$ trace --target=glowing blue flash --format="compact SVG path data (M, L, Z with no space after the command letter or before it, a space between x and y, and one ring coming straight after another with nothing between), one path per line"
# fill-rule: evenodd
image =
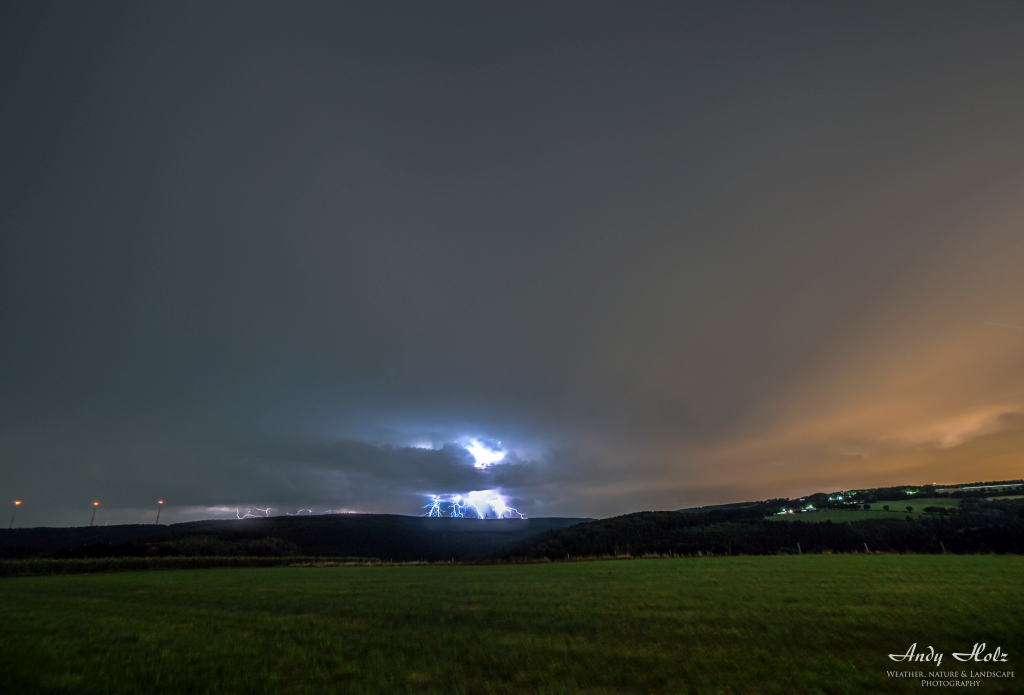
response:
M475 510L479 518L486 518L489 513L493 513L496 518L511 517L513 514L525 519L525 515L510 507L503 496L495 490L472 491L467 497L467 504Z
M465 447L473 457L477 468L485 468L504 459L506 452L504 451L493 449L476 440L473 440Z
M466 497L457 494L446 501L439 495L429 495L431 503L423 507L429 511L423 516L434 517L444 516L442 505L449 504L448 517L465 517L467 507L472 508L479 519L492 518L511 518L515 515L525 520L526 516L508 505L504 497L496 490L471 491Z

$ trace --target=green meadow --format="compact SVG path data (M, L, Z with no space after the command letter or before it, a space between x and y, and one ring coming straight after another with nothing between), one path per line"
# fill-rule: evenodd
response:
M822 509L811 512L790 514L772 514L765 518L772 521L794 521L817 522L831 521L836 522L848 522L869 519L883 519L904 518L908 515L916 518L922 516L932 516L923 512L924 508L929 506L954 507L959 507L960 500L956 498L922 498L913 500L881 501L871 504L871 509ZM891 508L887 511L883 509L884 504ZM908 506L912 508L911 512L906 511Z
M885 505L889 505L891 510L896 511L901 510L905 512L907 506L911 506L915 513L920 511L925 507L932 506L947 507L959 507L961 500L957 498L943 498L939 497L925 498L915 498L908 500L882 500L871 504L872 509L880 509Z
M894 693L920 692L920 680L887 677L892 670L933 670L932 666L896 664L886 655L906 652L912 643L947 654L941 669L964 668L949 656L983 642L1012 656L1000 668L1020 671L1024 639L1024 609L1019 601L1024 559L1016 556L809 555L683 559L647 559L532 564L229 568L0 578L0 626L4 638L0 666L7 692L44 693ZM973 693L1020 693L1020 673L1017 679L985 680Z

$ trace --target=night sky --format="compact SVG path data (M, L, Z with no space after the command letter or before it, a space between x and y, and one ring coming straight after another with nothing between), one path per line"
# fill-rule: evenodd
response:
M166 501L162 521L233 517L247 508L422 514L431 497L492 491L529 516L602 516L891 484L999 480L1024 476L1024 5L1017 3L532 3L57 3L32 1L0 5L0 499L23 500L17 525L85 525L98 499L97 523L152 522L158 498Z

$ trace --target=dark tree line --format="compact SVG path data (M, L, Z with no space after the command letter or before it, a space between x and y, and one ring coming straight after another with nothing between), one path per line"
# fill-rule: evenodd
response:
M669 554L687 555L706 554L754 554L875 551L929 553L1024 553L1024 504L1020 499L968 505L956 514L936 514L914 519L867 519L846 523L802 521L769 521L761 509L725 510L697 514L674 512L643 512L554 530L517 543L506 552L512 556L559 559L567 556Z

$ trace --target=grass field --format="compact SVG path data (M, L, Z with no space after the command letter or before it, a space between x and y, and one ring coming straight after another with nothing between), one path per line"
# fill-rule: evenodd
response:
M793 522L791 521L818 522L830 521L837 522L848 522L869 519L903 519L908 513L904 510L902 514L880 510L824 509L811 512L790 514L774 514L765 518L770 521ZM911 516L917 516L916 512Z
M4 637L0 666L7 692L46 693L619 693L854 693L919 692L920 680L887 678L886 670L929 670L894 663L885 655L931 645L947 655L942 668L964 667L949 656L983 642L1012 656L1001 668L1019 671L1024 639L1024 611L1019 600L1024 558L1013 556L820 555L614 561L482 566L452 565L182 570L1 578L0 624ZM1020 678L986 680L972 693L1020 692Z
M922 498L921 499L892 501L881 501L872 504L870 510L858 509L823 509L805 513L787 514L772 514L765 518L775 521L795 521L818 522L830 521L837 522L847 522L868 519L884 519L905 518L908 514L915 518L924 515L923 509L928 506L959 507L959 498ZM883 510L883 505L890 505L890 511ZM907 512L906 506L913 507L913 512Z
M892 510L902 510L905 512L907 506L911 506L916 512L928 506L951 507L959 507L961 499L957 498L943 498L939 497L927 498L915 498L908 500L882 500L872 504L872 509L879 508L880 510L883 505L889 505Z

